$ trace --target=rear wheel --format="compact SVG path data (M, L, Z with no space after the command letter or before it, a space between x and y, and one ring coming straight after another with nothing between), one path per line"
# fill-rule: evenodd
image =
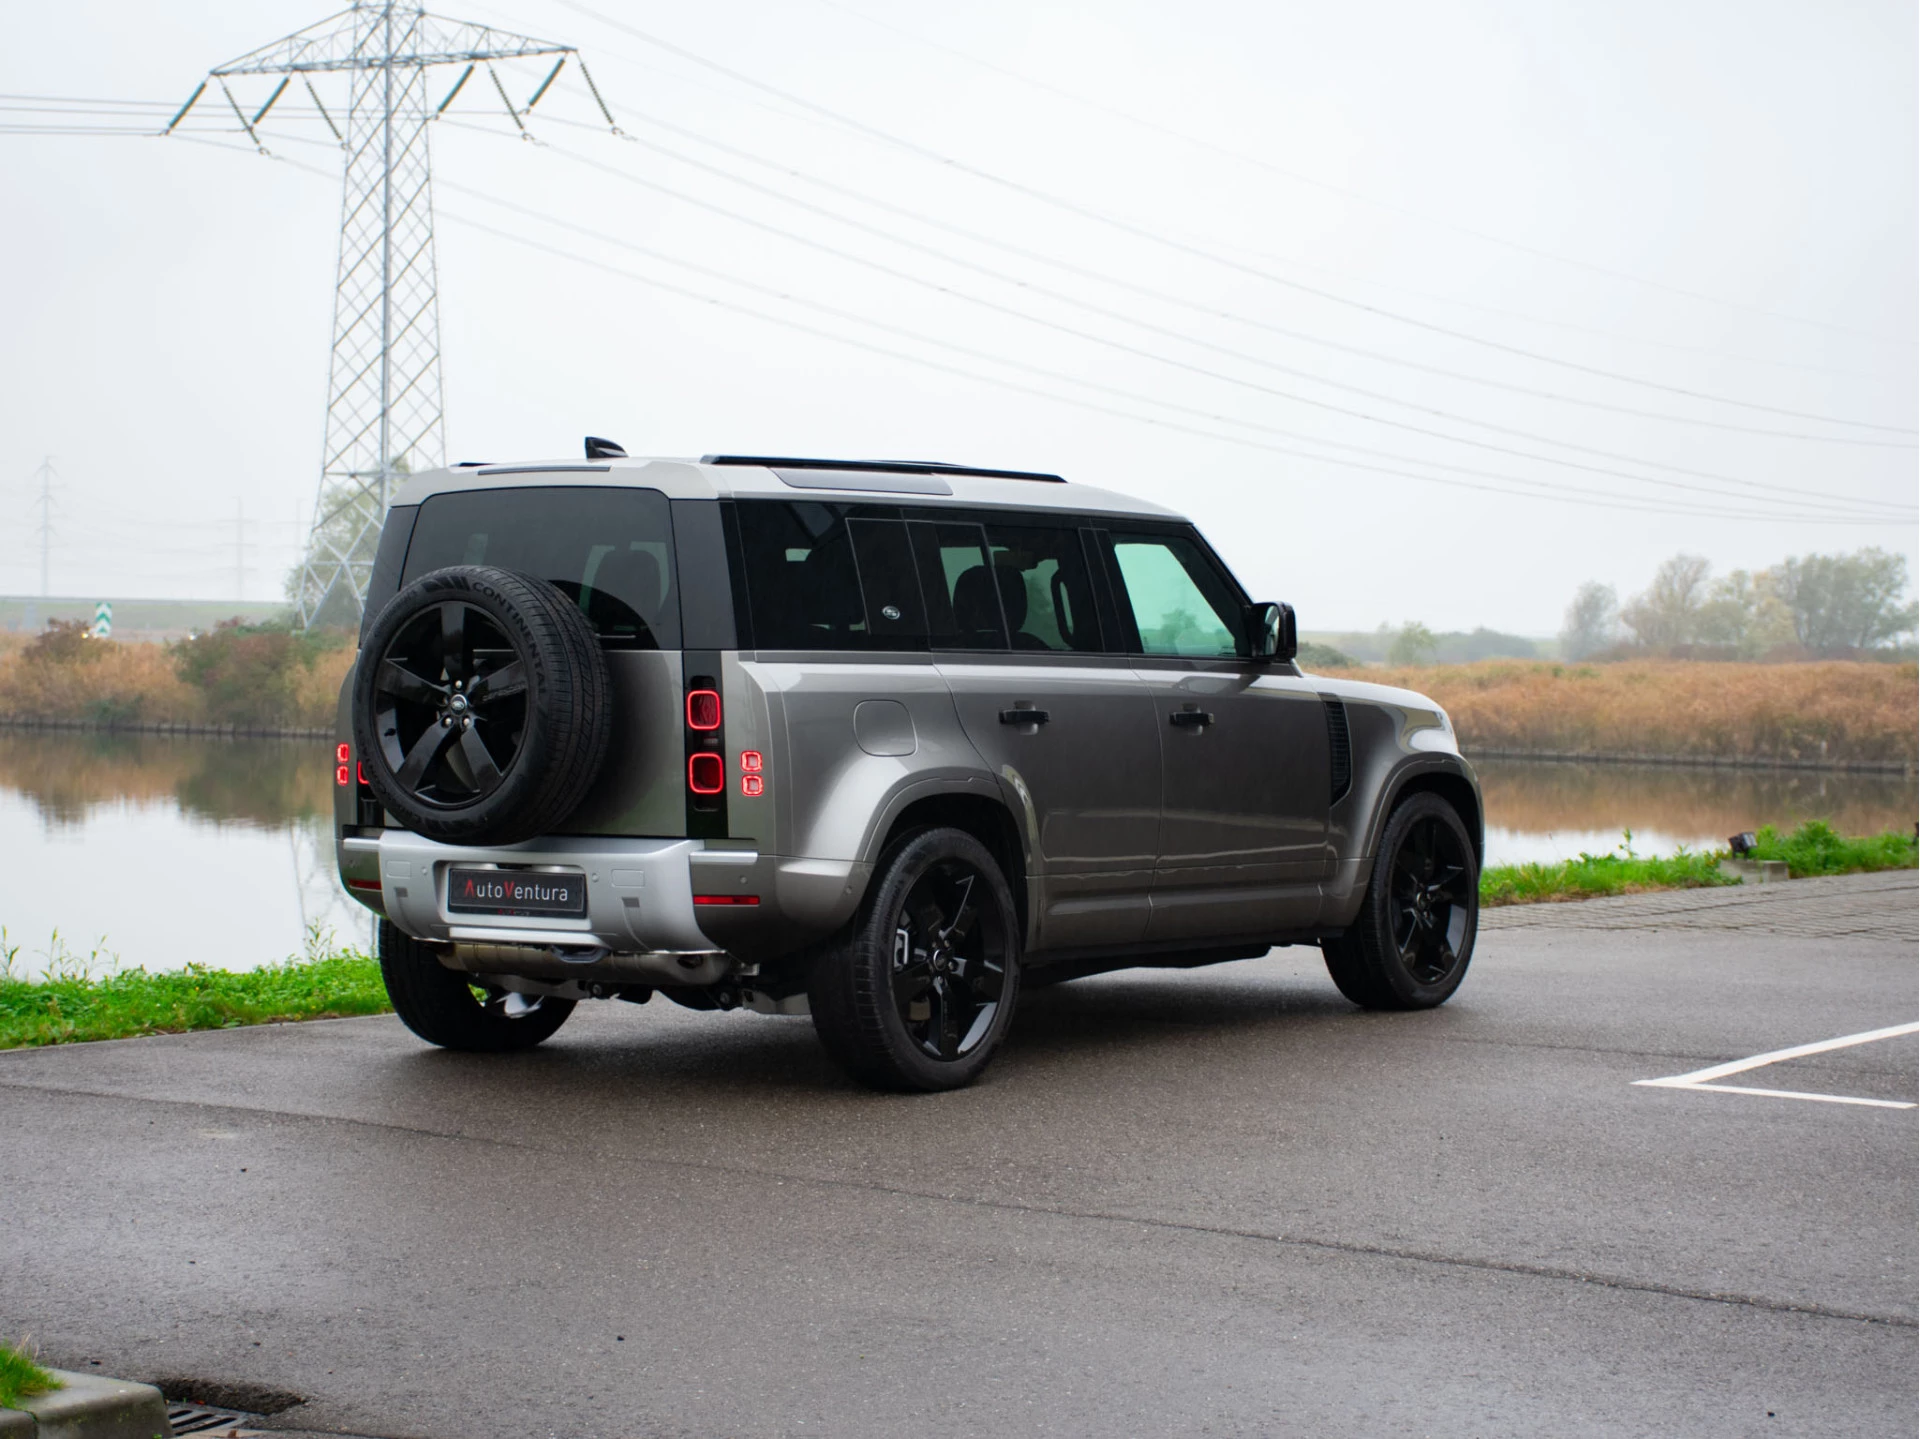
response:
M574 1008L574 1000L521 995L484 985L478 978L447 969L432 952L386 920L379 925L380 962L384 983L397 1015L414 1034L430 1043L457 1051L502 1052L529 1049L547 1039L563 1024Z
M1019 986L1019 930L1011 892L997 862L980 842L961 830L943 827L920 831L897 840L882 859L859 913L846 931L817 955L809 978L809 1003L817 1032L832 1055L855 1077L876 1087L925 1091L957 1088L982 1073L1010 1025Z
M1389 816L1360 915L1342 937L1321 944L1327 967L1338 988L1349 999L1365 1008L1406 1010L1434 1007L1446 1001L1465 978L1477 931L1478 871L1471 839L1456 810L1438 795L1421 791L1402 801Z

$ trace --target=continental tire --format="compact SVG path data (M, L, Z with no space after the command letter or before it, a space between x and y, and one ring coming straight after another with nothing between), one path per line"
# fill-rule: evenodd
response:
M574 1001L542 996L529 1000L485 987L479 979L444 968L431 950L415 941L388 921L379 925L380 964L384 983L397 1015L416 1036L439 1047L469 1052L505 1052L528 1049L550 1037L563 1024L574 1008Z
M982 844L964 831L940 826L902 836L883 854L860 910L845 932L816 955L810 972L809 1003L816 1030L830 1053L854 1077L877 1088L918 1091L950 1090L970 1083L986 1068L1011 1024L1020 984L1019 929L1011 892L997 862Z
M1335 984L1348 999L1365 1008L1391 1010L1429 1009L1447 1001L1465 977L1477 932L1478 867L1468 830L1452 806L1435 794L1421 791L1402 800L1388 817L1361 912L1341 938L1322 942L1323 956Z
M558 829L583 799L601 767L611 734L610 685L604 657L590 625L572 602L546 581L492 567L462 566L433 571L399 592L369 627L354 680L353 727L356 753L377 800L404 826L430 839L455 844L509 844Z

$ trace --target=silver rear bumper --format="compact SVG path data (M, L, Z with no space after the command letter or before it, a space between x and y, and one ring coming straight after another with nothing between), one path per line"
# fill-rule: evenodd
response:
M582 961L602 953L703 953L718 948L699 926L695 913L690 856L699 853L704 871L716 864L751 866L759 857L754 852L708 851L700 839L544 839L500 847L442 845L405 830L389 829L376 836L342 838L343 857L376 858L384 912L401 930L419 940L466 944L525 945L564 952L575 950ZM451 865L560 866L585 872L587 879L587 914L583 917L454 914L447 905L447 871Z

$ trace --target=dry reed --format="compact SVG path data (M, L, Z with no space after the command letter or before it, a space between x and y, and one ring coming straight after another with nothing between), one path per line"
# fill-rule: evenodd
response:
M1580 665L1488 660L1474 665L1368 671L1354 676L1422 691L1446 707L1466 750L1782 762L1914 764L1920 735L1920 672L1913 663L1833 662L1774 664L1651 661Z

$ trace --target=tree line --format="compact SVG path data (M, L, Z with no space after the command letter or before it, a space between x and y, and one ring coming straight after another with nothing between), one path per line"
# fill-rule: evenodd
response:
M1870 547L1847 554L1793 556L1768 569L1753 572L1737 569L1716 579L1706 558L1681 553L1662 563L1647 589L1621 603L1613 587L1593 581L1582 586L1567 609L1559 639L1565 658L1580 659L1622 653L1753 659L1880 654L1899 651L1920 624L1920 603L1900 603L1908 585L1905 557Z

